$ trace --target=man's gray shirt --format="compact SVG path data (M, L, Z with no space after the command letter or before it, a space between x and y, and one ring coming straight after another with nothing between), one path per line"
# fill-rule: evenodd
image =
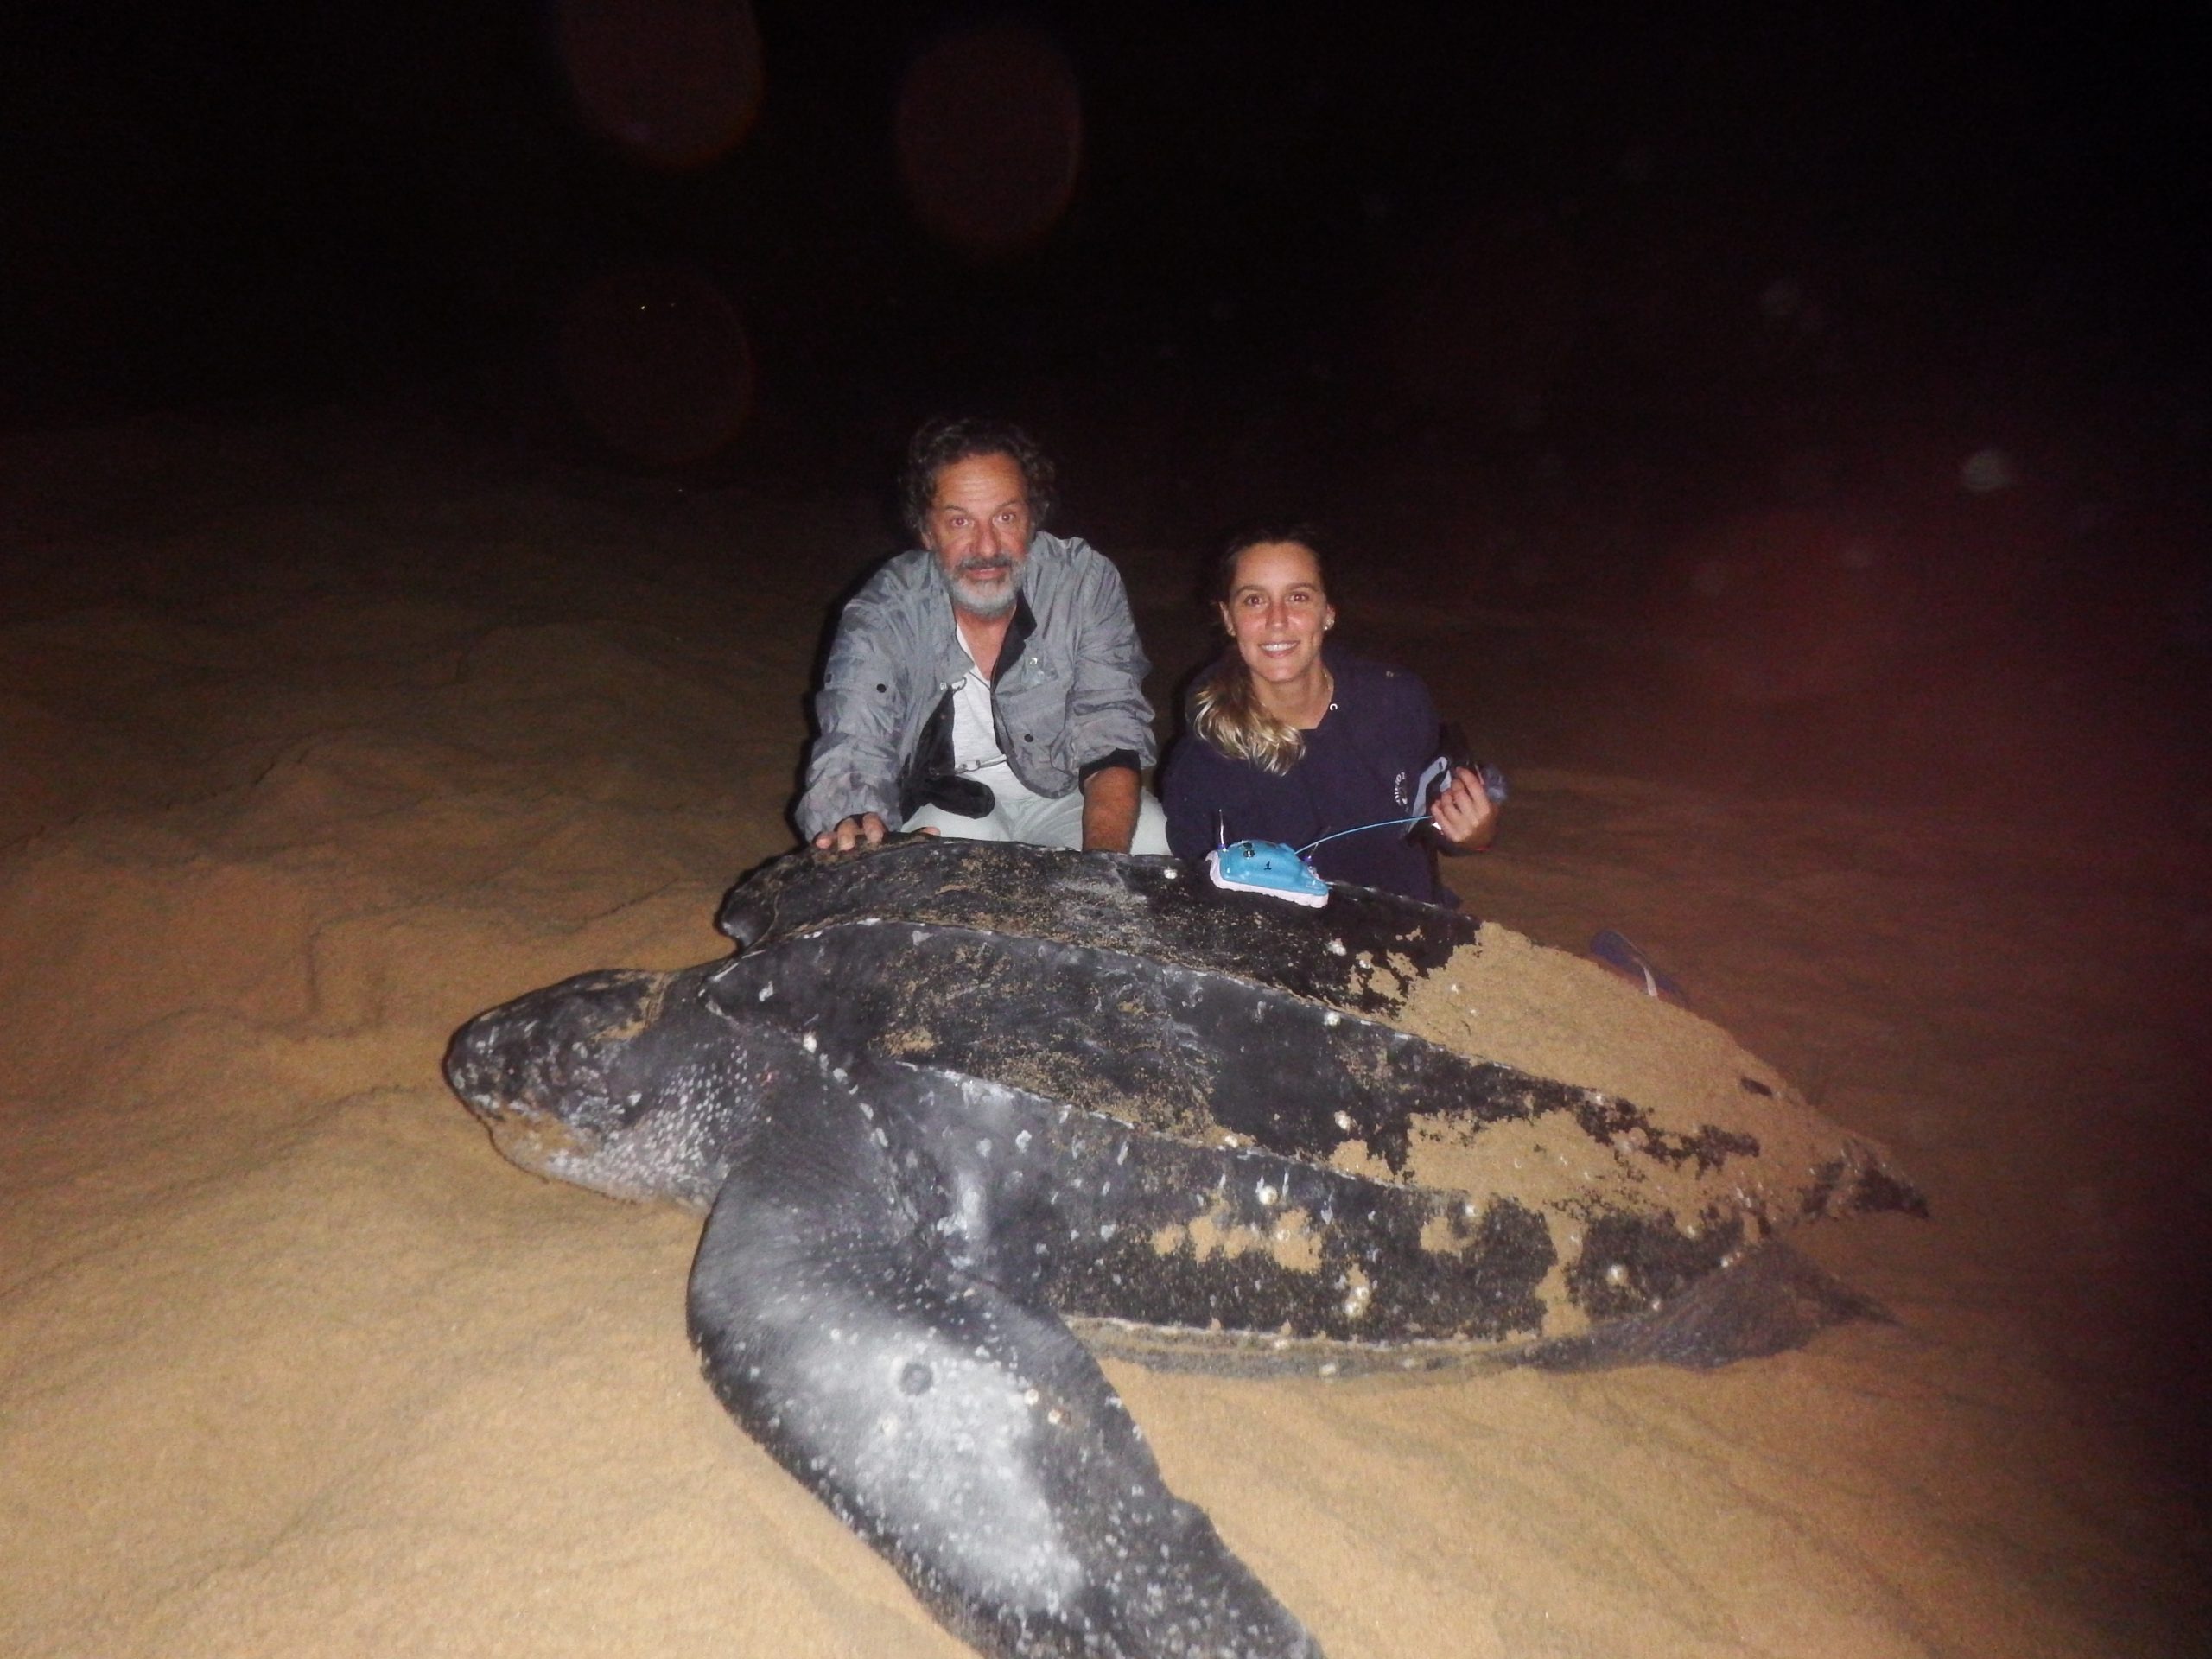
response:
M1019 657L992 684L992 701L1001 749L1019 781L1039 795L1058 798L1076 791L1085 769L1121 752L1147 767L1155 757L1150 709L1141 686L1149 665L1140 645L1122 578L1111 563L1082 540L1038 533L1032 541L1020 588L1035 625ZM950 594L933 553L918 549L891 558L845 607L815 703L818 729L796 817L801 836L810 839L849 817L870 811L898 827L900 777L931 713L974 665L957 635Z

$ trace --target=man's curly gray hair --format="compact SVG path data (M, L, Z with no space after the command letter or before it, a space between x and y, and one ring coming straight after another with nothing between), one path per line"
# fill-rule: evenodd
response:
M900 505L907 530L919 537L934 499L938 478L946 467L968 460L1003 454L1014 461L1022 474L1033 526L1042 527L1053 505L1057 473L1051 458L1019 427L1007 422L987 418L936 416L922 424L911 442L900 481Z

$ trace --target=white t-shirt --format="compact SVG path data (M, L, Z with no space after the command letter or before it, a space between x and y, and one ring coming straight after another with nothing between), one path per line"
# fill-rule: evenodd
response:
M956 767L961 773L974 773L987 768L1006 765L995 735L990 684L978 667L973 665L957 688L953 715L953 755ZM963 650L969 649L964 636L961 637ZM973 652L968 652L973 664Z

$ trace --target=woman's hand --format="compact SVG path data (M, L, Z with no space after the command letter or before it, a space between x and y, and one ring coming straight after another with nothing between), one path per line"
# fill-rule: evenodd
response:
M1469 854L1487 848L1496 835L1500 808L1486 793L1480 776L1470 768L1455 768L1446 787L1438 792L1430 807L1433 822L1449 851Z

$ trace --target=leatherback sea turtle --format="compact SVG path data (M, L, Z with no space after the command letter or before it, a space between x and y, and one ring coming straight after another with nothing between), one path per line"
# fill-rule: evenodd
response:
M1780 1349L1872 1306L1769 1239L1794 1221L1922 1203L1873 1145L1838 1129L1733 1046L1704 1096L1656 1107L1502 1065L1470 1043L1433 1041L1407 1028L1422 996L1459 995L1491 936L1459 915L1342 887L1320 911L1220 891L1172 861L918 839L849 855L798 853L765 867L729 894L718 919L738 953L683 972L590 972L479 1015L452 1039L446 1075L508 1156L530 1169L625 1198L673 1200L711 1211L690 1282L690 1325L711 1384L741 1425L890 1561L944 1623L991 1656L1298 1656L1319 1647L1193 1508L1173 1496L1090 1350L1241 1369L1424 1364L1486 1356L1574 1367L1656 1358L1702 1365Z

